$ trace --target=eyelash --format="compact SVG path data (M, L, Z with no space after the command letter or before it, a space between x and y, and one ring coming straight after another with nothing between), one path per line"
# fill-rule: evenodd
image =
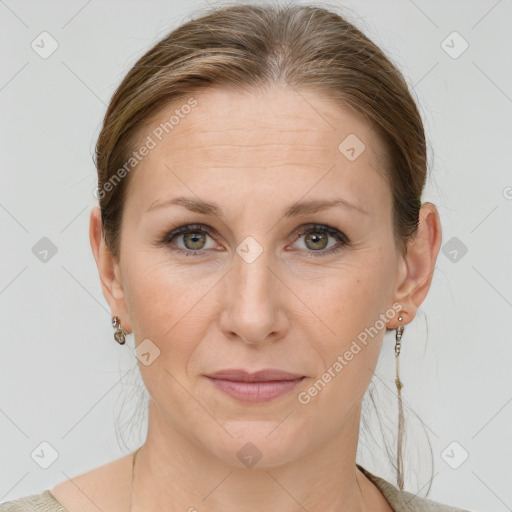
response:
M307 257L312 257L314 258L322 256L331 255L338 252L344 247L350 245L350 242L346 235L337 229L327 225L321 224L309 224L298 228L296 235L299 238L310 232L319 232L326 233L336 239L339 243L330 249L322 251L306 251L309 253ZM201 224L192 224L180 227L166 234L161 243L163 245L170 245L173 239L181 235L191 233L202 233L212 237L213 231L208 226ZM179 248L172 248L173 251L186 256L200 256L204 250L193 251Z

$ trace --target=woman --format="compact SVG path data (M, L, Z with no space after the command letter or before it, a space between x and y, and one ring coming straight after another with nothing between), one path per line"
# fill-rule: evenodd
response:
M140 370L150 396L147 440L136 452L37 494L4 504L1 510L95 511L216 510L451 511L459 511L405 491L399 430L396 485L370 473L356 462L362 399L372 378L386 330L395 330L396 380L400 420L402 416L398 360L404 326L411 322L428 292L441 242L441 225L435 205L420 202L426 178L426 147L422 119L399 71L369 39L339 15L316 6L258 7L245 5L217 9L178 28L149 50L128 73L110 102L96 148L99 205L90 212L90 239L102 286L112 313L115 340L123 345L127 333L133 333Z

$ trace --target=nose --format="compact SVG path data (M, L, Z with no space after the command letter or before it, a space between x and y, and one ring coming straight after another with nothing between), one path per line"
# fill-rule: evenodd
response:
M247 344L258 345L273 343L284 337L287 329L288 320L284 306L286 300L290 301L289 292L277 273L277 269L271 267L271 262L265 250L254 261L246 260L237 254L231 270L225 278L225 297L220 321L221 329L228 338L241 340Z

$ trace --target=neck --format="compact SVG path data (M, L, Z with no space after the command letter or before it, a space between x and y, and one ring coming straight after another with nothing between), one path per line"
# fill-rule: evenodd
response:
M131 512L146 510L219 510L245 512L256 510L279 510L285 512L297 512L321 510L325 512L333 511L360 512L367 510L373 485L356 469L355 458L358 438L360 409L354 410L345 423L341 432L329 443L319 446L300 458L278 464L247 468L229 464L200 447L197 439L193 439L171 428L160 415L154 403L150 400L148 432L147 440L134 455L132 486Z

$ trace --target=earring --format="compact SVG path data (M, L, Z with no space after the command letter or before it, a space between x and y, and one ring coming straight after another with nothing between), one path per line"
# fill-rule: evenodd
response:
M401 348L401 340L404 330L404 326L401 324L396 329L396 342L395 346L396 368L396 377L395 382L399 393L403 385L399 378L399 361L398 359L400 354ZM405 311L401 311L398 318L401 323L403 321L402 313L407 314Z
M404 326L401 323L396 329L395 359L396 363L396 375L395 382L398 393L398 405L399 411L398 430L397 453L397 480L399 489L403 490L404 483L403 476L402 445L403 423L403 412L401 392L403 385L399 377L399 357L401 349L401 341L404 330ZM400 311L398 319L400 323L402 322L403 318L402 314L407 314L407 311Z
M116 341L120 344L124 344L126 340L126 334L122 327L118 317L114 316L113 318L112 316L112 325L116 330L115 334L114 332L114 337Z

